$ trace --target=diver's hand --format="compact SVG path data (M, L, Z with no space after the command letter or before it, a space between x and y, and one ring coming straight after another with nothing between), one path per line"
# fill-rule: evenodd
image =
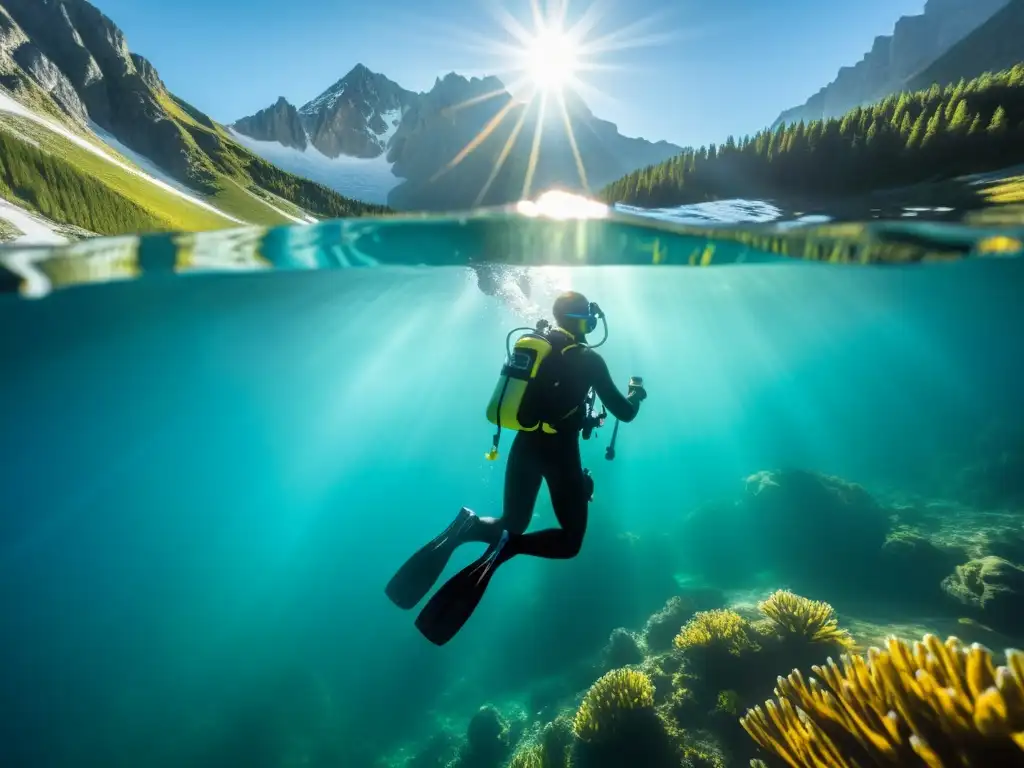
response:
M647 394L643 384L643 379L640 377L631 377L629 383L627 397L642 402L646 399Z

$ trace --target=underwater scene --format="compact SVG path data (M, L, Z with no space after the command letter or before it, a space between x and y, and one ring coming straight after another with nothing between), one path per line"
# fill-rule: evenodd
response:
M0 0L0 768L1024 768L1024 0L572 0L398 0L366 4L328 0Z
M306 227L92 239L60 247L6 247L0 313L4 411L0 470L5 502L0 531L3 765L19 766L486 768L742 766L1020 765L1024 756L1024 656L1024 577L1024 356L1020 230L951 223L736 223L755 202L675 211L673 221L555 193L528 204L453 217L340 220ZM520 553L485 574L472 617L427 597L495 553L486 536L460 537L454 521L510 514L504 474L514 471L513 496L534 481L509 459L524 434L507 428L494 446L493 393L532 330L569 291L598 303L600 317L584 319L617 388L609 404L638 385L648 397L620 423L595 402L580 453L593 489L574 552ZM529 530L559 528L551 500L565 505L564 487L545 475ZM444 557L418 563L425 543Z

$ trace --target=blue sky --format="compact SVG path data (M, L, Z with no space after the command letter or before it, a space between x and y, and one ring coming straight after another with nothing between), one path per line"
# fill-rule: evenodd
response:
M753 132L771 123L781 110L801 103L835 77L839 67L858 62L879 34L889 34L899 16L921 13L925 0L596 0L601 14L593 36L615 35L640 45L602 55L598 60L607 69L584 73L585 81L601 92L585 96L595 114L616 123L625 135L699 145ZM436 76L452 71L478 75L498 68L502 59L474 51L472 42L487 47L487 41L513 42L497 18L498 0L386 0L371 3L335 0L187 0L163 3L134 0L91 0L124 30L131 48L152 61L171 90L221 122L230 122L264 108L282 95L298 106L319 94L359 62L412 90L429 90ZM530 21L529 0L501 0L499 5L524 23ZM583 12L591 0L570 0L570 18Z

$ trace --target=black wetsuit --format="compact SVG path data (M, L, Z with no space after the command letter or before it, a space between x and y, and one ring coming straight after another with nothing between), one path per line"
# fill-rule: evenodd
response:
M501 560L520 554L553 559L568 559L576 556L580 550L587 526L589 498L593 486L583 471L579 441L585 413L584 401L591 387L611 414L623 422L631 422L638 413L639 401L624 396L615 385L605 362L598 352L581 345L565 352L559 385L563 404L579 406L571 414L553 425L558 431L554 435L541 430L517 433L510 450L504 483L503 516L499 519L481 517L477 540L493 543L505 529L511 534ZM547 482L553 509L560 527L524 534L532 517L542 480Z
M419 631L435 645L444 645L465 625L479 603L497 566L518 554L554 559L568 559L578 555L586 532L589 500L594 485L582 468L579 440L585 422L587 393L592 388L610 413L625 423L634 420L645 393L641 390L627 398L615 387L602 356L562 330L549 333L553 348L518 408L517 416L522 424L548 424L556 433L539 430L518 432L511 447L505 476L502 518L481 518L463 506L453 522L439 535L409 558L384 588L391 601L406 611L419 603L440 576L456 547L465 542L480 541L490 545L484 555L448 580L426 604L415 621ZM547 482L559 528L524 533L529 525L542 481Z

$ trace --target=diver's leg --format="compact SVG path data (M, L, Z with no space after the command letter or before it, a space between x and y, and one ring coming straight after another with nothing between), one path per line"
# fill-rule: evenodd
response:
M527 555L551 559L571 559L580 552L587 526L589 501L593 490L593 483L582 467L578 439L549 438L542 457L544 478L548 485L554 512L561 528L548 529L511 537L506 547L502 560L517 555Z
M538 454L537 435L519 432L516 436L511 447L504 477L503 509L501 518L475 517L462 533L462 541L477 541L489 544L496 543L504 530L514 534L522 534L530 523L543 478L541 458Z
M482 598L496 567L507 559L503 553L512 533L508 529L520 533L528 527L542 480L542 466L538 452L543 443L534 434L518 433L511 448L505 477L503 514L500 519L478 518L475 526L466 534L487 541L490 545L483 556L459 572L443 585L424 607L416 621L416 625L423 635L437 645L444 645L465 625Z

